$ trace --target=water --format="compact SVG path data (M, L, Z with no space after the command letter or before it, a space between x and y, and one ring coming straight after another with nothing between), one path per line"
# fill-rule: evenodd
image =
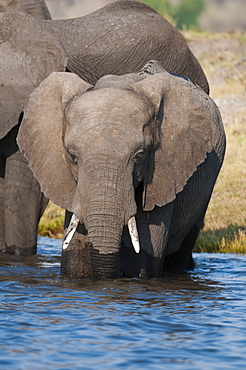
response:
M178 369L246 369L246 276L245 272L246 256L229 254L195 254L196 269L189 274L169 275L160 279L145 281L134 279L121 279L112 281L94 282L87 279L70 279L59 276L61 241L44 238L39 238L38 256L24 258L2 255L0 267L0 369L22 370L31 369L68 369L133 369Z

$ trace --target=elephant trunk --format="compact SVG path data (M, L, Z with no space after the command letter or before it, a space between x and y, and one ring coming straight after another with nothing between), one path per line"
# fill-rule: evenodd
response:
M86 226L88 233L88 237L91 244L90 252L91 266L93 277L97 279L106 278L114 278L118 276L118 260L123 226L123 222L121 217L122 211L120 205L112 204L110 205L108 201L98 204L91 204L90 207L92 210L88 215L86 221Z
M132 182L132 177L130 171L125 170L120 166L113 165L113 159L108 157L106 162L99 161L100 158L95 162L90 159L88 168L91 170L86 172L86 165L79 175L78 183L77 187L78 191L73 208L73 212L79 217L81 222L83 222L88 233L88 238L91 245L90 253L92 273L95 278L114 278L118 276L118 259L123 227L128 223L129 219L136 214L136 207L134 189ZM109 167L109 161L111 162Z

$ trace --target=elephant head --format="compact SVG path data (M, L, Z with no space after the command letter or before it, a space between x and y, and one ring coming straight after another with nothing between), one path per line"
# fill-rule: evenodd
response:
M21 128L18 137L18 144L29 161L29 165L40 184L45 195L55 203L67 209L75 215L71 221L77 226L76 218L85 226L91 246L90 255L93 274L98 277L116 277L117 273L123 227L129 223L133 236L138 240L134 218L138 213L143 211L149 214L157 208L161 209L175 200L199 166L204 162L207 155L215 148L221 137L221 123L214 103L198 86L182 78L173 76L165 71L146 78L136 74L129 74L121 76L106 76L100 79L94 87L73 74L54 72L35 89L28 99ZM142 189L140 202L136 201L136 189ZM134 242L137 253L138 241ZM160 249L165 245L163 240Z

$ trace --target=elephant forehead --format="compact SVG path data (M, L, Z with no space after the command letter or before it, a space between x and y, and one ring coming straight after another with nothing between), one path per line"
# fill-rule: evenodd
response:
M82 121L84 128L86 124L88 129L99 123L102 125L110 123L117 125L127 124L127 122L135 123L140 122L144 124L149 120L153 113L151 107L139 96L131 90L120 89L116 88L106 88L87 92L74 99L70 104L67 110L66 115L68 122L72 125Z
M65 142L68 147L74 147L75 150L81 151L88 153L94 151L106 154L109 152L112 154L112 152L125 154L129 151L135 150L135 147L140 147L144 139L143 138L143 131L137 125L126 125L118 123L116 124L108 120L107 125L103 120L99 120L96 125L94 121L91 125L91 119L86 119L77 126L71 127L71 130L68 130L68 134L65 139Z

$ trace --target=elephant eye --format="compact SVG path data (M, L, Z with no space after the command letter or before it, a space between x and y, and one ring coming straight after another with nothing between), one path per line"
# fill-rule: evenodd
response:
M78 164L78 159L75 154L71 153L68 149L67 153L68 151L69 157L70 159L73 164L76 165Z
M71 158L72 158L72 162L76 165L78 164L78 160L76 156L74 155L72 155Z
M136 154L133 159L134 163L137 164L142 160L144 153L144 151L143 150L139 150Z

